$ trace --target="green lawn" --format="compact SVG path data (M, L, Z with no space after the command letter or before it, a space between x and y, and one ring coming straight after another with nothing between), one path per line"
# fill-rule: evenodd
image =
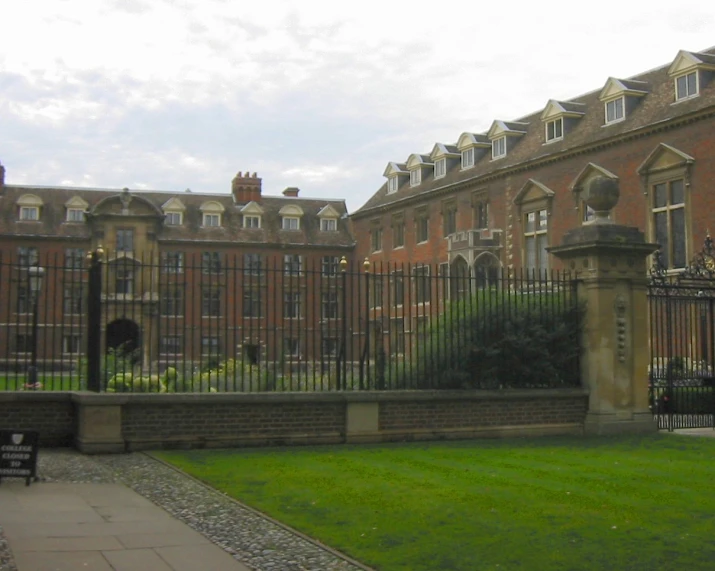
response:
M85 384L77 374L71 376L58 374L38 375L38 380L42 385L39 390L52 391L81 390ZM27 381L25 375L10 375L6 374L0 377L0 391L30 390L25 387Z
M503 570L698 570L715 568L715 440L664 434L646 437L610 438L561 438L467 442L241 450L161 452L156 455L235 498L379 570L433 571L498 569Z

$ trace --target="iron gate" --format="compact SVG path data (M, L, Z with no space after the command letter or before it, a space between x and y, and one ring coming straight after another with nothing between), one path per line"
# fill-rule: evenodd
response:
M659 429L673 430L683 428L715 427L715 253L712 240L708 234L702 250L685 270L676 274L667 272L662 253L656 251L648 285L650 341L649 387L650 406Z

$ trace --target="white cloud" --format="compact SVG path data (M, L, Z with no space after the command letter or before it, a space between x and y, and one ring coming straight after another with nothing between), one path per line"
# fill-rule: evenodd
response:
M595 11L564 0L536 3L479 3L457 0L439 9L424 9L401 2L366 3L272 0L251 3L216 0L30 0L10 3L3 11L5 25L0 36L0 133L9 134L2 150L9 180L54 184L66 179L82 185L87 173L98 186L145 185L150 188L228 190L231 176L241 167L260 172L265 187L280 192L282 186L305 186L304 194L327 192L348 197L351 209L359 207L382 183L381 170L389 160L403 160L412 152L427 152L436 141L454 142L462 131L485 131L493 119L512 119L539 109L549 98L566 99L600 87L609 75L625 77L668 62L680 48L695 50L714 44L715 17L709 0L694 0L683 7L660 1L651 2L646 12L639 3L603 0Z

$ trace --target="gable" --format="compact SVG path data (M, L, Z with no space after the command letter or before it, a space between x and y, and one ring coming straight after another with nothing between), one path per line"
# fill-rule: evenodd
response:
M411 154L406 164L407 168L411 170L417 168L427 166L432 166L432 163L428 162L430 158L426 155L416 154Z
M162 205L162 209L166 212L167 211L180 211L182 212L186 210L186 208L180 199L176 198L177 197L173 197Z
M339 213L329 204L320 209L317 215L320 218L339 218Z
M207 201L201 204L200 209L202 212L219 213L223 213L225 210L224 206L220 203L216 201Z
M39 207L43 205L43 201L35 195L31 194L26 194L19 197L17 201L17 205L21 206L34 207Z
M599 100L605 101L626 95L641 97L647 94L646 88L648 86L642 82L629 81L627 86L622 79L621 80L611 77L609 77L599 96Z
M389 162L384 172L383 171L383 176L388 177L394 174L407 174L405 170L407 166L403 163Z
M681 50L678 53L672 64L668 69L668 75L672 77L691 72L699 68L715 69L715 58L710 54L697 54Z
M79 209L86 210L90 204L80 197L75 195L66 202L65 203L65 207L69 209Z
M250 201L244 206L240 210L241 213L245 215L262 215L264 211L262 207L258 203L254 201Z
M529 179L516 195L513 201L516 205L546 198L551 198L555 195L554 191L543 184L533 179Z
M638 174L670 169L683 166L694 162L694 158L679 150L662 142L656 148L637 169Z
M588 163L581 171L574 180L569 187L572 192L579 192L589 180L596 176L603 176L610 179L619 180L616 175L604 168L593 163Z
M300 217L304 215L303 209L296 205L291 204L282 207L279 212L279 215L284 216Z
M577 107L581 107L585 108L585 105L573 103L568 104L569 110L565 105L558 101L552 99L548 101L547 105L541 115L540 119L543 121L565 116L572 117L582 117L586 113L582 111L577 111L572 108Z

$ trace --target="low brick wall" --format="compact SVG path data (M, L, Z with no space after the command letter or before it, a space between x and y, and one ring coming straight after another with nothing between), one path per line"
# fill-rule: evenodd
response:
M82 392L52 393L32 392L0 393L0 428L32 428L40 431L43 446L60 446L72 443L85 452L118 452L144 449L222 447L359 442L564 434L582 434L588 403L588 393L581 389L536 391L420 391L325 393L213 394L98 394Z
M0 393L0 429L37 430L40 436L40 445L47 447L64 447L73 446L76 428L76 421L75 408L69 393L32 391L4 392Z

